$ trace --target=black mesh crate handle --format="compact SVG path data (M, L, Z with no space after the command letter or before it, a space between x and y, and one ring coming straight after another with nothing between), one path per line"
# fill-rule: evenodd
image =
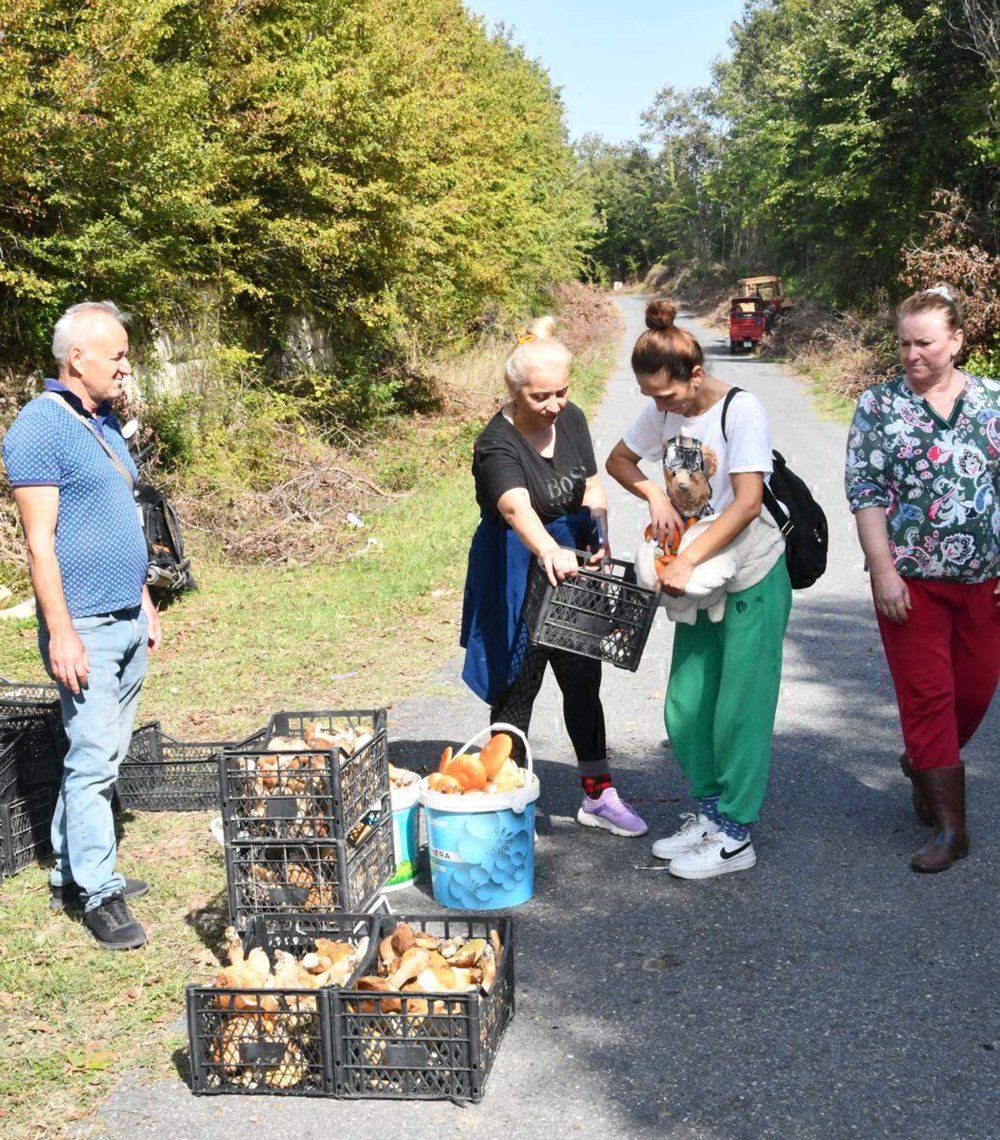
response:
M587 568L585 564L592 556L584 552L575 551L580 567L578 574L551 586L541 564L537 559L532 562L522 614L531 643L596 659L633 672L638 668L655 614L658 599L656 593L636 584L633 564L615 559L607 559L600 570Z

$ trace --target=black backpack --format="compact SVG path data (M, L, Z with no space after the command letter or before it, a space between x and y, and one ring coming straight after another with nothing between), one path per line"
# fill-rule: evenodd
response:
M183 539L174 509L164 494L152 484L136 481L133 493L141 513L149 560L147 583L152 594L161 598L197 587L190 570L190 559L185 557Z
M788 467L784 458L778 451L773 450L773 469L769 484L765 482L763 492L763 502L786 539L786 561L791 584L794 589L804 589L814 584L826 572L828 541L828 526L825 514L814 498L805 482ZM722 412L722 437L728 441L726 430L726 413L733 398L744 389L733 387L725 396Z

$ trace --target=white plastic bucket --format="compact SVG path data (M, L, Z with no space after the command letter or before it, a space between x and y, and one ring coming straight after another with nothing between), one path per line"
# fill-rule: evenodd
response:
M479 739L499 731L517 734L524 742L526 753L526 786L512 792L475 795L449 795L429 790L426 777L420 781L419 797L425 812L433 896L442 906L465 910L492 910L519 905L532 897L534 888L534 804L540 793L540 784L533 772L531 751L524 733L512 725L497 723L477 734L455 754L462 755Z
M413 780L404 787L391 789L391 802L395 868L394 875L385 886L385 890L399 889L412 884L417 873L419 860L419 838L420 784L419 777L413 772Z

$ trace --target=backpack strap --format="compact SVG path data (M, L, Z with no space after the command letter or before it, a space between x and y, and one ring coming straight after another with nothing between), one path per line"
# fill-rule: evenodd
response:
M135 481L131 473L106 440L88 419L72 408L66 400L55 391L47 391L44 395L52 399L82 424L93 436L108 456L115 467L128 484L130 491L134 491Z
M782 534L786 537L794 527L789 516L771 490L766 479L763 483L763 502ZM723 405L721 419L721 427L723 438L728 443L728 436L726 430L726 420L728 408L732 401L743 389L734 385L725 395ZM772 456L776 454L772 450Z
M721 419L721 427L723 438L728 443L728 436L726 430L726 421L728 409L734 397L744 390L737 386L732 386L724 398Z

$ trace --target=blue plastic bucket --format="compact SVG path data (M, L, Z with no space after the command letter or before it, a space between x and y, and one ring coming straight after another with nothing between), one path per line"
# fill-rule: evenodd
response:
M451 795L430 791L424 778L420 786L420 801L424 807L433 897L442 906L464 910L492 910L519 905L532 897L534 889L534 802L540 794L540 784L532 772L530 747L528 750L525 788L503 794ZM522 734L512 726L497 724L478 735L500 730ZM475 737L456 754L461 755L479 737Z
M419 866L419 782L415 775L413 783L402 788L391 788L392 821L395 867L394 875L385 886L384 890L395 890L410 885L414 880Z

